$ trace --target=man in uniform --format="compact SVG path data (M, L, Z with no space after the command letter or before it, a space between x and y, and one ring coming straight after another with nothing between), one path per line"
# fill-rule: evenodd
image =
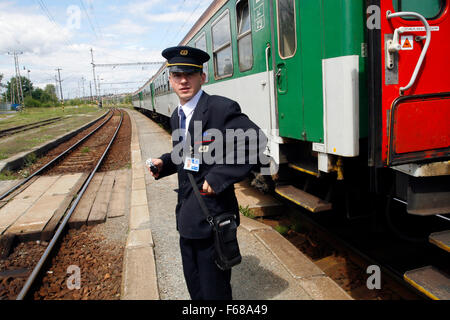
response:
M170 153L163 154L160 158L151 160L158 170L153 176L158 179L178 172L178 202L176 208L177 229L180 235L180 245L184 274L190 295L193 300L218 299L232 299L231 280L231 270L224 271L218 268L214 261L214 242L212 228L208 222L193 191L187 172L192 173L208 209L212 216L225 212L235 212L239 225L239 211L233 184L243 180L254 166L247 161L242 164L230 163L219 160L225 158L218 156L219 161L211 163L200 162L198 166L187 166L186 162L195 160L195 156L215 148L208 148L215 140L210 132L221 132L225 137L225 130L245 130L253 129L259 135L259 129L241 110L237 102L224 97L209 95L201 89L206 77L203 71L203 64L209 60L209 54L196 48L181 46L166 49L161 53L167 60L170 84L179 99L179 105L172 115L170 121L172 131L179 129L180 133L179 137L172 135L174 150ZM179 143L183 143L183 161L173 161L180 155L175 150ZM201 132L195 132L194 127L198 128L200 122Z

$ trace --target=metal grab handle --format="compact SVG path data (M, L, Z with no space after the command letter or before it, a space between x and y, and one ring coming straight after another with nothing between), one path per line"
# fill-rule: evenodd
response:
M403 95L403 92L411 88L415 82L419 71L421 67L429 46L431 39L431 30L429 25L426 19L421 15L417 13L413 12L403 12L391 13L391 11L387 11L387 19L398 17L411 16L417 17L422 22L425 27L426 33L426 41L423 49L415 68L412 76L407 86L400 88L400 95Z

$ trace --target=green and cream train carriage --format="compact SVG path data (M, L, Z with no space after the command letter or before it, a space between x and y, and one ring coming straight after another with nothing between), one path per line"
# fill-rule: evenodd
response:
M269 142L267 151L275 164L291 163L292 167L317 176L321 172L339 171L337 157L355 157L359 155L359 139L367 137L367 108L365 86L360 84L365 82L364 7L363 1L344 1L244 0L236 1L216 0L203 14L180 44L201 48L209 53L212 58L204 67L207 78L204 90L210 94L217 94L229 97L237 101L245 113L268 134ZM147 109L169 118L179 102L168 81L168 69L163 65L149 82L137 91L132 99L135 107Z
M442 208L450 208L445 196L433 204L421 195L407 193L408 186L417 182L427 190L435 184L428 179L421 179L422 165L400 159L402 166L390 167L393 160L386 158L386 148L393 150L395 146L389 146L386 141L390 133L384 126L390 118L383 108L391 108L380 101L380 96L386 97L381 65L384 57L380 41L388 31L382 29L396 22L379 10L398 11L403 10L414 11L424 15L439 31L432 35L444 37L450 32L444 23L449 13L449 3L445 0L326 0L216 0L207 9L180 43L205 50L212 58L203 66L208 78L203 88L208 93L226 96L237 101L244 112L261 128L266 131L269 141L266 152L271 158L274 169L280 166L281 180L284 170L300 171L301 178L289 183L280 183L274 191L313 212L330 210L332 197L362 199L363 190L389 193L394 182L407 181L396 185L392 198L406 200L411 197L407 212L419 211L426 214L446 213ZM133 102L136 107L148 110L167 119L177 107L178 99L170 87L167 68L164 64L147 83L134 94ZM398 93L398 88L412 72L402 62L420 55L420 46L416 45L409 57L404 56L406 51L397 53L397 83L385 88ZM445 148L435 154L436 166L448 183L450 169L447 125L442 124L443 131ZM420 31L421 22L408 19L399 22L415 26L409 30ZM448 107L448 92L439 108L445 117ZM430 207L410 207L418 196L421 203L429 203ZM334 188L343 192L337 197L331 189L337 180L344 188ZM420 42L427 38L422 31L415 39ZM419 75L414 88L419 88L424 81ZM445 78L441 84L447 92L450 85ZM311 192L305 193L311 179L312 185ZM431 68L428 62L422 68ZM387 174L381 169L390 168ZM436 47L441 43L431 42Z

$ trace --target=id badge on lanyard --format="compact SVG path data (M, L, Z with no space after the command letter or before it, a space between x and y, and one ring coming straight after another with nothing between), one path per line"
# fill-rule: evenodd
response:
M199 159L192 157L186 157L185 160L184 165L184 169L187 170L197 172L199 171Z

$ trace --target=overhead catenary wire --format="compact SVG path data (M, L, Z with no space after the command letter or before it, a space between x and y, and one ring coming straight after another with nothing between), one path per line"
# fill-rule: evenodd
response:
M99 37L92 22L89 14L84 4L83 0L79 0L79 1L84 12L88 20L89 24L90 25L93 32L96 38L99 39Z
M191 13L184 21L184 22L177 32L175 34L170 40L171 41L166 42L166 45L172 43L176 36L178 36L185 26L186 24L191 18L196 11L200 6L202 3L202 1L199 1L197 5Z
M62 31L64 31L62 27L56 22L45 3L44 0L35 0L38 4L42 11L49 20L52 23L59 29ZM68 47L72 46L73 44L69 42L65 37L63 40Z

